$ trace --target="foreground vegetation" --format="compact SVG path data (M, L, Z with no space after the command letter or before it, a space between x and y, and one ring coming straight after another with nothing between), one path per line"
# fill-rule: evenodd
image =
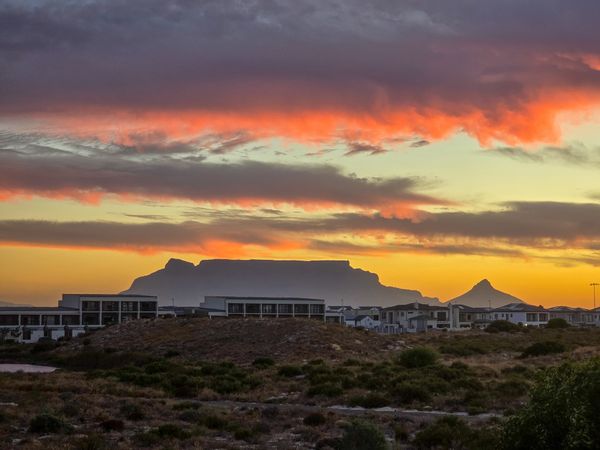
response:
M96 346L96 338L83 337L68 344L0 345L0 360L46 362L61 368L50 375L0 374L0 440L8 448L253 448L331 448L335 449L448 448L483 449L496 448L596 448L599 441L597 418L600 401L600 364L597 360L600 331L558 328L540 330L515 329L495 332L436 333L397 337L397 347L365 357L314 358L309 360L273 358L266 353L249 361L211 361L190 357L172 348L154 352ZM468 414L464 416L425 414L432 410ZM335 405L365 408L361 410L330 408ZM407 409L425 410L424 414L402 413Z

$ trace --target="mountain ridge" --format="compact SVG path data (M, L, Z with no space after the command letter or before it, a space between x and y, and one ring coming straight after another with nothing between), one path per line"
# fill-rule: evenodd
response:
M495 308L503 306L510 303L526 303L522 300L512 295L494 288L488 279L484 278L473 286L470 290L444 303L462 304L473 307L490 307Z
M196 265L188 261L175 258L170 258L163 268L145 276L136 278L128 289L122 292L126 294L143 294L158 295L160 305L198 305L206 295L257 296L289 296L323 298L330 305L343 303L354 306L365 305L390 306L418 301L422 303L441 304L437 298L425 297L417 290L399 288L382 285L377 274L351 266L349 260L264 260L260 259L238 260L219 259L203 260Z

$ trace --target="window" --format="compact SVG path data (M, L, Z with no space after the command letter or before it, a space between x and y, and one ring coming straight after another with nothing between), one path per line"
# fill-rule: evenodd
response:
M84 313L82 316L82 321L84 325L99 325L100 323L100 318L98 313Z
M260 304L246 304L246 314L260 314Z
M121 317L121 321L124 322L137 319L137 313L122 313Z
M109 325L118 323L118 313L103 313L102 316L102 324L105 325Z
M151 312L144 312L140 313L140 318L145 319L151 319L156 317L156 314Z
M14 314L15 315L0 315L0 325L18 325L19 323L19 319L18 315Z
M447 313L444 311L439 311L437 315L437 319L441 321L447 321Z
M547 314L545 313L540 313L539 316L539 321L545 321L549 320L547 318Z
M59 325L60 323L60 316L58 315L43 315L42 318L42 324L47 325Z
M291 315L293 312L293 305L289 304L279 304L278 307L279 315Z
M102 303L102 311L118 311L119 309L119 302L115 301L105 301L103 302Z
M126 301L121 303L121 311L126 312L137 312L138 310L138 302L132 301Z
M532 322L537 321L537 314L533 313L527 313L526 316L526 321L528 322Z
M294 307L294 313L297 314L301 314L301 315L305 314L307 315L309 310L308 305L304 304L295 304Z
M99 311L100 309L100 302L98 301L82 301L82 310L85 311Z
M310 305L310 312L311 314L320 315L324 314L324 305L316 304L312 304L314 305Z
M62 317L62 321L63 325L78 325L80 324L80 320L78 315L63 315Z
M40 325L40 316L38 315L22 315L21 318L21 325Z
M29 329L23 329L22 338L24 340L31 340L31 330Z
M243 314L244 312L244 304L240 303L229 303L228 306L228 313L231 314Z
M277 305L275 304L263 304L262 307L262 314L271 315L275 315L277 312Z
M153 301L144 301L140 302L140 309L143 311L154 311L156 310L157 302Z

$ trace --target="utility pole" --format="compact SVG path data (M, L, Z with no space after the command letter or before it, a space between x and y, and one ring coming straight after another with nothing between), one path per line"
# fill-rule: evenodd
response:
M592 286L593 292L593 298L594 310L596 307L596 287L599 286L600 286L600 283L593 282L595 283L590 283L591 288Z

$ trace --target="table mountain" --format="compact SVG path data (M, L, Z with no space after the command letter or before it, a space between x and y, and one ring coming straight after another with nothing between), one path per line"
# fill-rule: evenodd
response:
M164 268L153 273L136 279L124 293L158 295L160 305L170 305L173 301L177 305L198 305L206 295L309 297L325 299L327 304L338 305L343 301L345 305L370 305L387 306L415 302L439 304L438 299L425 297L418 291L385 286L381 284L376 274L351 267L349 261L240 260L205 260L196 265L179 259L170 259Z

